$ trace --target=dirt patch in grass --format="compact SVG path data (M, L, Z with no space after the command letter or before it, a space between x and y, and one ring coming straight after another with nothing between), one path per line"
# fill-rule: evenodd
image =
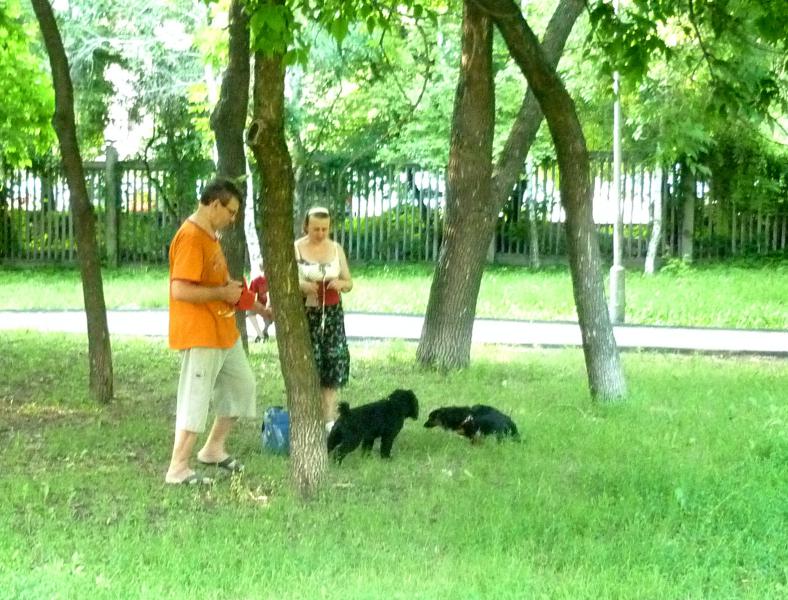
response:
M97 414L95 410L85 409L79 409L53 405L42 405L32 400L19 402L14 399L9 399L4 396L0 401L0 432L11 429L32 430L39 430L43 427L54 424L71 424L84 423L86 419L95 422Z

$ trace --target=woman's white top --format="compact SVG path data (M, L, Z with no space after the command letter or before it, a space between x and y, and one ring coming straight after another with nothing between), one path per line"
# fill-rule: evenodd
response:
M328 262L324 263L308 261L302 258L298 245L295 246L296 251L299 279L307 281L318 282L328 281L339 278L340 274L340 264L339 255L336 242L331 242L334 248L334 254L332 259Z

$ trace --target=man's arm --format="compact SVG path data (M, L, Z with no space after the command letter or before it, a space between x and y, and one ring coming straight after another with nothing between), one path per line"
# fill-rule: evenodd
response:
M231 280L223 286L206 286L190 281L176 279L171 282L171 289L172 297L176 300L199 304L214 301L223 301L231 305L235 305L238 301L241 294L242 286L241 282Z

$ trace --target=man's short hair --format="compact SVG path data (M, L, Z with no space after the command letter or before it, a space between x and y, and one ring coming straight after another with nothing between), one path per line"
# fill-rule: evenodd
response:
M214 200L218 199L225 207L233 197L241 204L242 202L242 194L238 187L231 180L224 178L215 178L207 183L203 189L200 198L200 203L204 205L210 205Z

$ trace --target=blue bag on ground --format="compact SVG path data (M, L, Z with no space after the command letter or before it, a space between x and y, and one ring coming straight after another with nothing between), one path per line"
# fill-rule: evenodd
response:
M263 451L279 454L289 454L289 414L282 406L274 406L266 409L263 416L262 432L261 434Z

